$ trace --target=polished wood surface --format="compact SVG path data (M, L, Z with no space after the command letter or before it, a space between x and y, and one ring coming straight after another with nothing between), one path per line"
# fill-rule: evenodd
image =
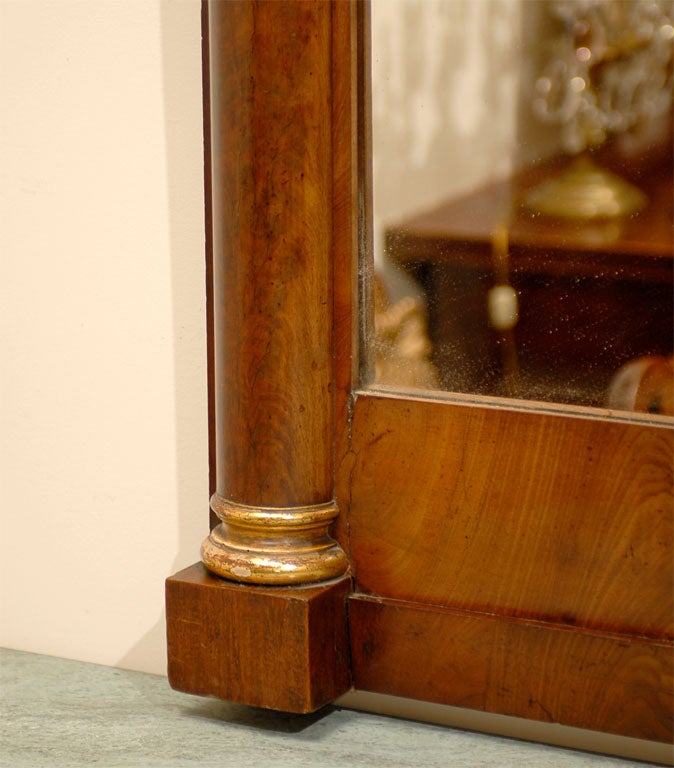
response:
M645 635L663 640L674 638L674 561L671 476L674 445L672 428L648 423L613 422L583 414L547 413L481 404L446 403L370 394L357 398L353 419L350 511L351 555L358 591L374 595L594 629Z
M211 190L212 186L210 111L210 61L208 15L208 3L202 0L201 11L202 53L202 110L204 141L204 218L205 230L204 234L205 256L206 296L207 366L208 414L209 500L216 491L216 450L214 328L213 283L213 224ZM220 522L209 505L209 528L213 528Z
M219 579L197 565L167 581L167 614L171 684L183 690L297 712L316 707L350 685L346 656L346 598L351 614L351 646L356 684L371 690L665 741L671 736L672 572L672 422L654 417L619 418L600 411L432 395L428 398L365 390L370 369L364 363L372 311L359 315L355 290L372 265L358 261L368 242L367 108L357 101L364 65L356 53L365 32L362 3L214 3L221 22L211 34L211 61L219 61L211 111L223 112L213 132L213 221L228 224L214 235L214 308L217 465L218 487L213 504L223 516L263 512L253 523L256 537L268 530L273 549L280 541L268 511L289 516L326 503L338 514L335 535L349 555L354 581L339 579L310 587L260 586ZM291 548L299 545L296 528L289 537Z
M263 506L290 506L324 502L332 498L332 347L332 292L330 257L332 231L330 85L330 11L328 3L272 2L210 3L211 114L213 185L216 397L218 492L226 499ZM293 30L293 34L279 35L281 29Z
M672 488L673 430L671 420L660 417L610 417L595 410L472 397L442 398L373 390L357 394L349 426L350 448L339 468L349 524L350 553L356 591L349 602L354 685L368 690L561 723L664 742L672 741L673 571L674 558Z
M349 601L352 663L355 688L501 714L663 742L671 742L673 672L672 645L642 638L571 629L567 626L508 620L496 615L445 610L431 606L355 595Z
M360 177L364 164L365 147L357 139L362 118L358 111L365 109L367 104L359 89L366 82L362 72L363 61L357 54L363 50L363 21L364 3L334 2L332 6L333 22L332 63L332 116L333 164L332 180L333 188L333 235L332 254L333 266L335 408L335 457L340 457L348 452L349 431L342 426L349 424L353 390L357 383L362 362L360 344L359 287L361 283L358 254L363 229L360 225L364 213L359 195L365 186ZM348 519L341 513L335 522L334 535L346 551L348 547Z
M333 502L333 386L331 245L332 237L331 9L328 2L236 3L209 4L209 43L211 198L213 229L213 342L215 409L216 490L211 506L222 522L203 544L202 560L219 575L252 582L285 583L331 578L347 570L346 557L327 537L327 527L339 512ZM281 29L293 29L290 35L278 35Z
M299 713L315 711L346 691L350 685L349 657L345 602L350 586L350 580L343 578L325 585L308 587L251 587L227 581L209 574L201 563L180 572L167 580L168 677L173 688L190 693L211 696L261 707Z
M210 402L215 487L210 506L220 521L202 545L202 563L178 574L166 582L169 680L179 690L296 712L312 711L345 692L349 685L345 597L350 588L346 556L327 531L339 512L333 496L334 477L333 248L332 5L327 2L272 2L209 2L204 22L208 93L205 97L207 175L207 223L213 225L206 242L213 259L209 270ZM286 586L313 582L311 587Z

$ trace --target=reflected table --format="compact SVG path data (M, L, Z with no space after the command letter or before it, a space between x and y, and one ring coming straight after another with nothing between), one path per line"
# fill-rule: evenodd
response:
M584 222L548 218L529 210L522 201L526 190L561 170L559 161L542 168L530 169L511 179L492 184L386 228L385 243L387 257L419 281L428 297L429 335L434 349L433 358L445 390L507 396L583 405L603 405L610 377L627 361L645 354L667 355L672 353L673 281L673 215L671 162L658 164L656 172L641 175L636 181L650 201L642 211L627 218ZM512 331L497 331L490 323L487 307L488 289L507 280L518 296L519 319ZM509 244L505 263L495 257L495 232L506 226Z

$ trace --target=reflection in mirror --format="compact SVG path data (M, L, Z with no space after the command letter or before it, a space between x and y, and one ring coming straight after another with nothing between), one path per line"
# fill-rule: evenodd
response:
M371 0L373 233L376 277L374 338L367 346L374 359L375 383L673 415L672 57L674 33L671 0Z

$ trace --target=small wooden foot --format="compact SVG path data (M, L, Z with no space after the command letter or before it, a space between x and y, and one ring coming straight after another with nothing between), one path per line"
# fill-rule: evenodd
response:
M350 689L350 680L346 615L346 600L350 590L350 579L345 577L310 587L260 587L229 582L211 575L200 562L172 576L166 581L166 592L169 683L177 690L270 709L300 713L315 711Z

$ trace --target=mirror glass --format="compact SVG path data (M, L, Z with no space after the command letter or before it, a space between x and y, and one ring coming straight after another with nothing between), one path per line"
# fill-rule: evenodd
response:
M670 415L674 412L673 326L672 59L674 31L671 0L372 0L370 66L373 200L371 222L374 257L374 286L366 291L374 305L374 322L366 340L370 385L473 394Z

